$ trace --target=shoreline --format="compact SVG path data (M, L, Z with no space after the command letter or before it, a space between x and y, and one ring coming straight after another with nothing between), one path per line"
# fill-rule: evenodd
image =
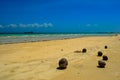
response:
M73 39L78 38L91 37L108 37L115 36L119 36L120 34L114 34L110 35L92 35L88 36L90 35L86 36L74 37L67 37L63 38L65 37L61 38L62 37L58 38L60 37L56 38L46 39L48 38L44 39L41 39L41 41L39 37L17 37L10 38L10 40L6 41L6 42L2 40L1 42L0 40L0 45L9 44L13 44L26 43L38 42L51 41L56 40L60 40ZM31 38L34 39L34 40L30 40ZM37 39L35 40L34 38L35 38ZM28 38L30 39L25 39ZM6 36L6 38L7 38L7 37ZM15 39L16 39L16 40L15 41Z

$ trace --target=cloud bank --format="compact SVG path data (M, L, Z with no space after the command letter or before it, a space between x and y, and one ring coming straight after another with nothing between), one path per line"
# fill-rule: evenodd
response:
M0 28L19 28L17 27L24 28L46 28L53 27L53 24L51 23L41 23L43 24L38 23L34 23L32 24L12 24L4 25L0 25Z
M97 24L87 24L84 26L89 27L97 27L99 25Z

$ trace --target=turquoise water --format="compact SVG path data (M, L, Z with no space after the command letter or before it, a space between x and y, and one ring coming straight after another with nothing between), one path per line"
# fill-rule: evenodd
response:
M112 34L107 33L109 34L106 33L104 34L105 33L101 34L97 33L78 33L74 34L70 33L71 34L0 34L0 37L35 37L48 36L46 37L53 36L57 36L55 37L60 36L72 36L70 37L77 36L107 36L116 35L114 33Z
M71 34L0 34L0 44L10 43L14 43L27 42L43 41L50 40L56 40L60 39L75 38L81 37L96 36L112 36L116 34L98 34L94 33L90 34L91 33L87 34L89 33L79 33L75 34L69 33Z

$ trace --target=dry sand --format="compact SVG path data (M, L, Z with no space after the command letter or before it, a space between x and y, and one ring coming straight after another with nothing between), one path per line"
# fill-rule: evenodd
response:
M59 40L48 41L40 42L23 43L13 44L6 44L0 45L0 80L120 80L120 35L116 36L96 37L88 37L71 39ZM97 54L98 51L102 51L104 55L107 55L109 59L110 60L106 61L106 67L104 68L98 68L98 60L101 60L102 58L103 57L98 57ZM58 60L64 57L68 59L68 65L67 69L63 70L60 70L56 69L58 66ZM86 48L87 49L87 53L74 53L74 51L78 50L82 50L82 48ZM105 44L106 45L108 46L108 49L104 49Z

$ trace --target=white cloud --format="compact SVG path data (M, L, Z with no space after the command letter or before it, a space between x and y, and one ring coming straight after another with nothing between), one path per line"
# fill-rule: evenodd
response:
M87 27L90 27L92 25L90 24L86 24Z
M84 26L89 27L97 27L99 25L97 24L87 24Z
M46 28L50 26L46 23L44 23L43 26L44 27Z
M98 24L94 24L95 27L99 25Z
M31 28L29 27L34 28L44 28L53 27L53 24L51 23L43 23L41 24L37 23L29 24L25 24L19 23L21 24L13 24L3 25L6 27L13 28L21 27L22 28ZM0 25L0 29L1 28L4 26L2 25Z
M23 24L21 24L17 25L20 27L24 27L23 28L27 26Z
M42 27L42 24L35 23L30 25L32 25L32 27L38 27L36 28Z
M9 27L16 28L17 26L17 24L10 24L6 26Z
M53 24L51 23L45 23L41 24L37 23L32 23L34 24L19 24L19 27L24 27L24 28L28 27L37 28L45 27L45 28L49 27L53 27Z
M53 27L53 24L52 23L48 23L49 28L50 27Z
M3 25L0 25L0 28L3 28Z

